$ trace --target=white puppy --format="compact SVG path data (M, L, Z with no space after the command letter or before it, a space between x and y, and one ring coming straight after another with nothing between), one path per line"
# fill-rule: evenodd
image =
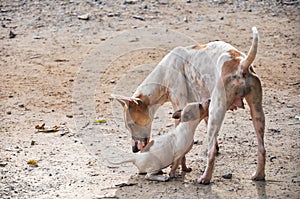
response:
M119 162L109 162L112 164L119 164L131 162L138 168L140 173L147 173L145 179L149 180L162 181L166 181L170 178L166 176L154 175L162 169L167 167L172 164L171 172L170 173L170 177L175 177L175 172L182 160L186 153L189 152L192 147L193 143L194 133L200 121L204 118L208 116L208 110L210 99L203 104L204 105L195 102L187 104L181 112L181 110L177 111L173 114L173 118L180 119L180 123L175 129L170 132L166 134L156 138L151 141L147 145L140 153L132 154L132 158Z

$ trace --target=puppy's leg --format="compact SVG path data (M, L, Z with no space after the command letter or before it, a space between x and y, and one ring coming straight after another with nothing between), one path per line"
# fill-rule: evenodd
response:
M165 182L169 180L169 177L168 176L156 175L154 175L158 172L157 171L155 172L150 172L146 174L145 179L147 180L154 181L158 181Z
M182 171L186 172L190 172L193 170L191 168L187 167L186 162L186 158L184 155L182 159L181 158L181 163Z
M257 77L254 82L255 84L256 85L251 88L255 88L250 91L250 92L245 98L250 108L251 116L257 137L258 147L258 162L256 172L252 175L252 180L264 180L265 178L265 159L266 153L264 145L264 136L265 122L265 118L262 106L262 91L260 81Z
M212 177L213 170L214 166L215 157L217 153L217 136L221 126L223 122L226 111L226 96L223 89L220 91L214 91L209 109L209 115L208 126L207 135L208 145L207 160L207 164L203 175L198 179L198 183L205 184L209 184Z
M181 163L182 171L189 172L191 172L191 168L188 168L186 165L186 159L184 155L181 161ZM175 127L179 124L180 120L175 120ZM175 171L177 169L176 167ZM173 164L172 167L173 169Z
M186 153L190 151L193 145L193 141L187 151L181 159L181 163L182 171L187 172L191 172L192 170L192 168L187 167L186 164L186 156L185 158Z
M179 163L182 163L182 158L179 158L179 159L173 162L169 176L171 177L169 178L175 178L176 176L176 171L179 165Z

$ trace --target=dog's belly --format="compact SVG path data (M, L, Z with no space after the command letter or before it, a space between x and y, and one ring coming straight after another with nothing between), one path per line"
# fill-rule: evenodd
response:
M236 110L239 108L245 109L243 108L245 108L244 105L243 98L239 97L237 97L229 107L228 110L233 110L231 111Z

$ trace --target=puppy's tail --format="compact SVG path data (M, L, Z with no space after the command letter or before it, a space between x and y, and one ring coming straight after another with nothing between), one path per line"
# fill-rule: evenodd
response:
M109 161L109 164L118 165L125 163L135 163L135 159L133 156L132 158L125 160L124 160L117 162L113 162L107 159L106 159L108 163Z

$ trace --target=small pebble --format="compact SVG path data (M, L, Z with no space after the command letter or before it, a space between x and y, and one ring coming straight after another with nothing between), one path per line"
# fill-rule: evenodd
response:
M16 37L16 34L11 31L9 33L9 38L11 39Z
M109 13L108 12L107 17L114 17L116 15L113 13Z
M186 17L185 16L183 21L186 23L188 23L188 18Z
M125 0L124 3L125 4L135 4L139 1L137 0Z
M35 145L36 141L32 140L31 142L31 146Z
M138 15L134 15L133 18L136 19L143 21L145 20L144 17Z
M169 124L167 124L166 127L171 127L175 124L171 123Z
M85 15L80 15L79 14L78 19L83 20L89 20L90 16L89 14L83 14Z
M1 162L0 165L0 167L4 167L9 163L3 162Z
M167 5L169 2L169 0L158 0L158 3L162 5Z
M224 174L222 177L225 179L231 179L232 178L232 174L230 173L226 173L228 174Z
M37 36L33 36L33 39L43 39L43 37L41 36L35 35Z
M66 115L66 117L71 118L73 118L73 115Z
M270 158L270 162L273 162L273 159L276 159L276 156L271 156Z

